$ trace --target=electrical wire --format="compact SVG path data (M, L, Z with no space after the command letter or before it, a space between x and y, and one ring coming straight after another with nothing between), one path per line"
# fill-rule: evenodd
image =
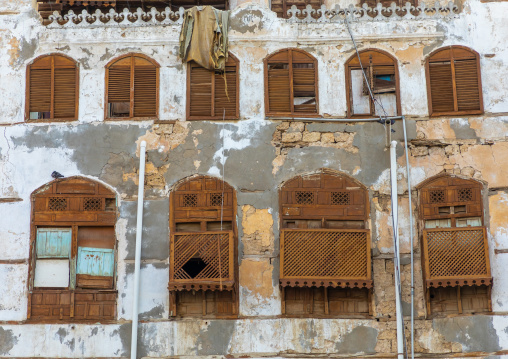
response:
M384 116L379 116L381 121L382 120L387 117L388 117L388 113L387 113L382 104L378 99L374 97L374 95L372 91L371 85L367 78L360 56L354 37L350 28L348 19L347 14L344 19L348 32L349 33L355 49L359 62L364 79L364 80L367 85L371 99L375 105L377 104L383 112Z
M381 102L376 99L372 91L371 85L367 78L361 59L354 37L350 28L347 13L344 20L354 46L359 62L363 76L368 88L371 99L373 101L374 105L378 104L383 112L384 116L379 116L380 122L385 125L388 115ZM397 243L399 239L398 232L398 227L395 222L395 218L392 212L392 226L394 233L394 248L397 248ZM408 359L407 340L405 333L405 326L403 317L403 313L400 313L402 317L403 330L402 331L403 341L404 347L404 351L403 355ZM398 254L396 250L394 250L394 262L395 274L399 279L399 284L400 282L400 268L398 264L399 263ZM399 297L400 303L402 303L402 290L401 285L399 285L399 291L397 294ZM395 121L391 120L390 125ZM391 133L391 125L390 127L390 135ZM397 217L398 219L398 212Z

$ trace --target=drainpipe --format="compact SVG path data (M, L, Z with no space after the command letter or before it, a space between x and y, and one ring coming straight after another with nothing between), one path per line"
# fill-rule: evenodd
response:
M137 216L136 238L135 255L134 286L134 295L132 315L131 353L131 359L136 359L137 355L137 344L138 322L139 291L140 277L141 246L142 234L143 209L144 189L145 167L146 145L146 141L142 141L140 145L140 164L139 168L138 191Z
M414 359L414 291L415 287L414 282L414 252L413 223L412 200L412 190L410 178L410 167L408 155L408 146L406 124L404 115L402 118L403 130L405 145L405 153L407 180L408 191L409 209L410 236L411 260L411 324L411 358Z
M398 205L397 182L396 144L398 143L392 140L390 147L390 163L391 185L391 195L392 215L393 225L394 245L394 271L395 287L396 309L397 339L397 359L404 359L404 353L403 316L401 304L400 275L400 248L398 230Z

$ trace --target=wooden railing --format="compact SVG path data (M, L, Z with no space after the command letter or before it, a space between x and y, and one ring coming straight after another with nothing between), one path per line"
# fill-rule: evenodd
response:
M426 281L427 287L491 284L491 276L489 260L487 236L485 227L469 227L465 228L448 228L426 229L423 233L424 260Z
M191 290L195 289L216 290L231 289L234 285L234 238L232 230L209 232L177 232L171 236L170 251L170 271L169 290ZM187 266L194 259L198 259L202 262L196 274L196 267L192 268L194 272L192 276Z
M281 249L280 282L282 286L298 286L303 287L307 286L356 287L372 287L371 272L370 237L369 230L357 229L282 229L280 244Z

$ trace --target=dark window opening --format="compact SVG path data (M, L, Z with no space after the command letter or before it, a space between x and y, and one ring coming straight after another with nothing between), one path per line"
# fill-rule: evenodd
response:
M190 278L195 278L206 268L207 264L200 258L191 258L187 263L183 265L182 269L188 274Z

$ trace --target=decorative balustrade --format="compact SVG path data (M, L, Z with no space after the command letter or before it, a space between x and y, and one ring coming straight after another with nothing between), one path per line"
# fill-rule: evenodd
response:
M468 227L466 228L446 228L428 229L424 230L423 237L425 274L427 287L467 285L490 285L492 281L490 270L487 238L485 227Z
M171 252L170 257L170 271L169 290L173 291L184 290L229 290L233 288L234 284L234 239L232 231L217 231L215 232L177 232L171 236L170 248Z
M282 229L281 234L281 256L280 279L281 286L302 287L322 286L329 287L364 287L368 288L372 287L371 272L370 237L369 230L337 229Z
M423 2L418 6L413 6L409 1L403 6L399 6L394 2L386 8L379 2L376 7L369 7L366 3L361 7L351 5L342 9L339 5L328 9L324 4L318 10L309 5L301 11L294 4L288 11L289 18L279 21L293 23L339 23L347 20L352 22L357 21L421 20L430 19L452 19L458 16L458 7L451 1L444 5L436 1L433 6L428 6ZM56 11L49 18L48 28L57 28L94 27L100 26L111 27L168 25L180 25L183 20L184 7L175 12L167 7L162 11L158 11L155 7L146 12L139 8L132 12L126 8L122 11L118 12L111 8L108 12L103 12L99 9L92 13L83 10L79 15L71 10L63 16Z

